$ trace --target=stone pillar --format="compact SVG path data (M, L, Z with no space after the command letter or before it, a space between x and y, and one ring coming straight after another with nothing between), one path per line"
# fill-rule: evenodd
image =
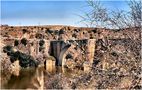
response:
M35 53L34 50L35 52L34 48L35 50L34 46L30 46L30 55L34 57L35 55Z
M47 66L45 67L48 72L54 72L56 68L55 64L55 60L49 59L47 59L45 65Z
M44 50L47 55L49 55L50 42L49 40L45 40L45 50Z
M96 39L90 39L88 40L87 49L87 59L91 62L89 63L93 63L95 51L95 47Z
M37 44L38 44L38 41L32 41L30 42L34 44L32 45L31 43L29 48L30 50L30 55L34 57L38 54L38 48L39 48Z
M37 56L39 52L39 41L37 39L35 42L35 50Z
M35 46L34 41L31 40L29 43L29 54L34 57L35 55L35 49L34 44ZM32 46L32 44L33 44L33 45Z

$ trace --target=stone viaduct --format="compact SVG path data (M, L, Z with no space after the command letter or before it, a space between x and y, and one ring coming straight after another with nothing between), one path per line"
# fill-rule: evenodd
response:
M95 48L95 39L83 39L81 40L74 40L60 41L51 41L50 50L50 55L54 56L55 57L57 61L56 62L57 65L64 66L66 61L65 56L66 56L66 52L70 51L67 49L69 49L74 46L80 46L80 48L85 48L81 50L80 53L83 52L85 53L83 53L84 55L85 58L86 56L85 60L87 60L91 63L93 63Z
M19 45L16 45L15 48L17 48L19 50L24 53L29 54L34 57L35 57L41 53L41 54L45 53L44 54L50 55L54 57L55 57L56 61L56 65L59 66L64 66L66 62L67 59L65 58L68 52L73 50L74 48L76 49L77 47L77 51L74 51L74 53L79 53L79 56L76 57L80 58L83 61L90 61L88 62L93 63L95 48L95 44L96 40L94 39L89 39L73 40L56 40L50 41L52 40L36 39L28 39L27 45L26 46L21 44L20 41L20 39L15 39L11 39L9 44L14 46L14 44L15 40L18 40L19 41ZM76 54L72 54L73 58L75 55ZM6 41L8 41L7 39ZM77 52L78 51L80 52Z

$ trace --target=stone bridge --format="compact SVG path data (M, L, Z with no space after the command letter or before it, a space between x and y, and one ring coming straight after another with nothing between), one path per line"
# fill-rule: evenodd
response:
M65 60L64 59L65 52L71 47L71 44L70 43L66 43L63 41L52 41L51 44L50 48L51 47L50 55L55 57L56 59L56 65L61 66L59 65L64 65Z
M68 52L75 52L71 55L74 57L80 58L80 60L85 61L83 60L88 61L91 63L93 63L95 48L95 41L97 40L93 39L89 39L73 40L61 40L53 41L47 40L41 39L43 40L34 39L36 40L32 39L28 39L27 43L26 45L22 45L21 40L19 39L11 39L14 41L8 40L12 42L8 44L15 46L14 45L15 40L18 40L19 44L20 45L16 45L15 47L22 52L29 54L34 57L35 57L40 54L47 54L52 56L55 57L56 61L56 65L59 66L63 66L67 63L66 62L67 59L65 58ZM78 53L78 56L76 56L76 53ZM75 47L76 51L72 49L74 49Z
M83 59L85 59L91 62L92 63L93 63L95 48L95 39L84 39L80 40L72 40L62 41L64 40L60 41L51 41L50 50L51 53L49 54L55 57L57 61L56 60L56 65L63 66L65 65L66 61L65 56L66 58L66 53L68 52L71 47L72 50L72 47L79 46L81 47L79 48L85 48L79 52L81 53L81 52L85 52L81 54L84 54L84 57L87 57ZM75 53L77 53L76 51Z

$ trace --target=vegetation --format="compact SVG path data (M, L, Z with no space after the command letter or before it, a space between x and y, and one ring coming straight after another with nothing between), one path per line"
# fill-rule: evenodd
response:
M142 2L139 0L131 0L126 2L129 8L129 10L128 11L120 10L110 10L104 6L102 2L98 0L88 0L87 2L89 8L90 6L90 12L85 12L84 16L80 16L82 17L82 21L81 22L85 23L87 26L94 27L96 26L110 28L119 28L117 29L132 27L139 27L141 26L142 18L141 19L142 11Z
M89 30L82 28L76 28L76 29L68 27L66 30L62 29L49 29L49 27L41 27L42 31L45 30L45 32L36 32L32 33L33 37L29 39L36 40L32 44L33 48L32 49L32 54L30 53L31 49L29 49L31 45L26 45L31 42L26 39L27 38L22 38L20 43L15 39L13 47L13 39L11 40L15 35L12 36L5 39L5 38L0 39L2 42L0 45L0 49L2 54L0 54L1 64L1 69L3 73L0 79L3 81L2 88L8 88L4 86L7 84L11 84L10 88L14 88L19 87L20 89L29 87L29 85L31 89L39 88L37 89L140 89L142 88L141 81L142 83L141 72L142 71L141 64L141 32L140 28L141 18L141 2L133 0L129 2L127 2L130 9L130 11L125 11L121 10L115 11L109 10L103 6L103 4L99 1L94 1L90 0L87 2L92 11L89 13L85 13L85 16L82 17L84 22L89 26L99 26L109 28L118 28L116 32L110 29L98 28L92 28ZM62 67L56 66L56 73L51 73L47 71L42 67L43 62L45 67L46 60L53 60L57 65L58 57L53 57L48 54L56 55L60 54L60 49L64 48L64 45L58 44L54 47L53 41L59 40L53 37L58 36L62 36L61 41L70 45L72 45L65 55L64 59L69 59L66 62L66 67ZM93 64L87 66L92 69L88 72L83 70L83 65L84 61L89 61L89 53L93 53L92 57L93 61ZM95 46L95 51L92 51L93 47L91 50L88 50L88 40L84 39L85 38L96 39L96 42L92 45ZM17 71L17 65L23 68L19 70L21 75L17 76L12 75L9 72ZM48 50L45 50L44 46L45 42L44 40L52 40L47 45ZM20 27L19 31L23 32L27 32ZM10 32L8 26L4 31ZM31 34L30 28L35 29L32 27L27 28ZM77 38L79 40L70 40L73 38ZM11 32L15 32L15 26ZM18 50L13 50L15 46ZM27 69L28 72L22 72ZM22 43L27 47L23 47ZM48 38L45 38L45 33ZM83 32L85 36L81 36L82 35ZM38 46L36 42L39 42ZM89 48L91 45L89 43ZM39 53L37 49L39 49ZM37 40L34 39L41 39ZM15 64L13 63L18 62Z

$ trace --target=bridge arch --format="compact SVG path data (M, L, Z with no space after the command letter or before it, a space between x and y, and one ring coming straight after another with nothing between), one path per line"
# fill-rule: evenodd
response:
M59 64L60 66L64 66L66 61L65 56L67 55L65 54L68 49L69 49L71 45L70 44L66 44L68 45L64 46L60 53L59 57L58 61L59 59Z

